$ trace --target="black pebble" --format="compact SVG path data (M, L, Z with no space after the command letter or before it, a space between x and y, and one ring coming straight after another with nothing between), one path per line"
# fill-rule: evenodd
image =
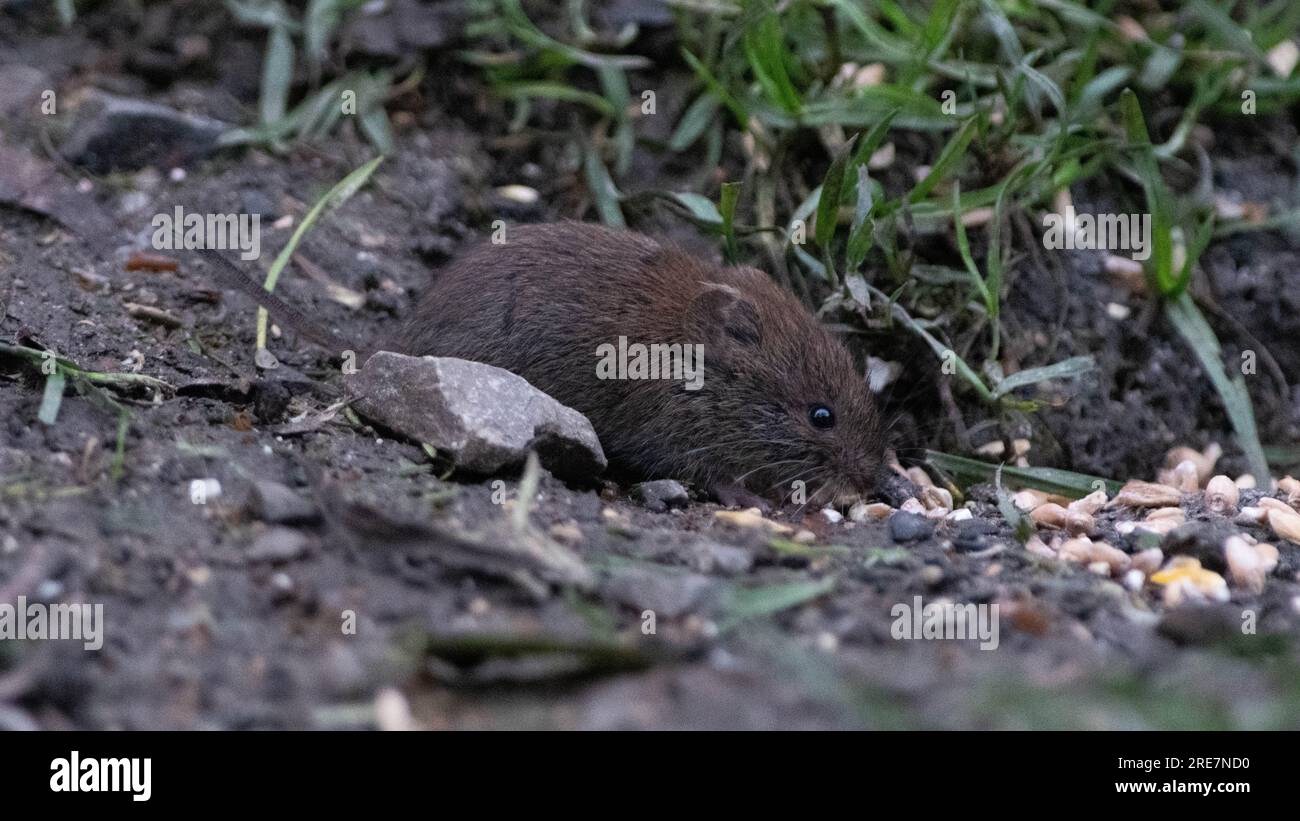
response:
M891 538L896 542L907 542L928 538L934 532L934 524L923 515L902 511L897 511L889 518L888 523Z

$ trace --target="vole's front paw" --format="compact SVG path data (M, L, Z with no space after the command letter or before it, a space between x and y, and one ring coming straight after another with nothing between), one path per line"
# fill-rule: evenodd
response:
M712 495L724 506L745 508L756 507L764 514L771 513L772 505L765 499L736 484L723 484L714 486L711 490Z

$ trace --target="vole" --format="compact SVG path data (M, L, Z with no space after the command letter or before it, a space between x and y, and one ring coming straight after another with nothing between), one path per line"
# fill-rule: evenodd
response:
M848 351L789 293L756 268L712 265L639 233L574 222L506 227L503 243L482 242L459 255L433 277L411 314L379 348L405 354L465 358L510 370L589 418L613 467L642 478L677 478L704 488L724 504L765 504L761 497L776 492L787 496L801 480L809 503L818 504L871 492L882 470L884 439L878 408ZM682 370L653 378L619 378L646 374L611 372L609 354L638 344L659 352L702 352L702 377L687 381ZM293 327L319 343L331 338L298 315L287 317ZM281 314L290 307L259 290L266 307Z

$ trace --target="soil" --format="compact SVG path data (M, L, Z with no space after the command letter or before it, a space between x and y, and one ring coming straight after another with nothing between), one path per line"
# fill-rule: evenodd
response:
M822 512L785 509L772 518L814 534L810 545L723 523L714 504L696 498L684 509L653 513L634 501L626 485L570 486L544 475L528 516L535 527L566 539L598 579L588 592L523 581L471 560L453 561L456 535L492 531L518 502L519 477L450 477L415 444L390 439L341 413L319 415L338 400L340 377L325 353L287 333L271 342L282 367L262 372L253 364L255 304L216 285L197 261L181 253L179 270L126 270L132 253L149 249L149 218L180 205L193 212L261 211L264 249L279 249L310 205L369 155L362 139L345 127L338 140L284 152L226 151L187 166L93 176L80 195L119 227L115 235L89 238L51 214L0 203L0 341L53 350L88 370L148 373L176 390L110 390L130 413L120 471L114 469L119 416L97 397L68 390L55 425L38 422L44 377L21 359L0 358L0 598L103 603L106 643L93 653L74 642L0 641L0 726L55 728L1044 728L1300 728L1300 656L1295 645L1300 548L1257 528L1254 536L1279 543L1280 565L1257 596L1234 587L1229 602L1167 609L1154 588L1134 592L1081 566L1033 556L1012 535L987 488L972 490L975 517L915 542L895 543L885 523L830 522ZM489 229L492 220L594 219L562 122L551 132L515 135L471 67L437 55L421 87L394 103L397 147L366 188L312 229L300 254L366 302L348 309L294 265L277 292L364 346L404 314L432 267ZM1051 267L1020 259L1007 296L1007 360L1025 368L1091 352L1100 368L1034 418L986 420L977 404L958 402L969 428L1032 438L1031 461L1120 479L1153 478L1170 446L1224 444L1223 472L1246 472L1215 393L1147 299L1111 282L1096 255L1080 252ZM257 30L224 31L208 67L160 76L127 59L107 10L62 33L39 14L0 10L0 68L36 68L64 100L93 85L228 121L248 122L256 100ZM1300 254L1292 236L1267 231L1215 242L1198 287L1223 313L1213 320L1230 363L1245 348L1268 350L1276 364L1248 381L1266 443L1300 442L1300 307L1294 286ZM999 645L983 651L978 641L898 641L891 633L896 605L935 601L1000 605ZM1211 154L1219 183L1250 198L1295 207L1296 167L1226 132ZM905 372L896 394L900 453L953 442L931 374ZM271 524L251 497L257 482L283 484L317 510L284 524ZM16 118L0 123L0 146L48 163L38 124ZM672 165L643 147L636 161L645 187L681 188ZM896 361L929 361L915 341L895 336L866 342ZM507 183L537 187L539 203L523 206L496 193ZM222 492L196 505L190 484L215 478ZM1111 543L1132 552L1139 542L1114 533L1111 511L1100 518ZM1101 179L1085 193L1100 202L1120 196ZM127 303L148 306L175 321L129 312ZM1112 301L1132 308L1122 321L1106 312ZM196 14L178 32L210 26Z

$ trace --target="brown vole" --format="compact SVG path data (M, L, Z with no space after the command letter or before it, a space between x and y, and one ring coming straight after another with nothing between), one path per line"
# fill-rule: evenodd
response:
M876 405L849 353L794 297L757 269L711 265L641 234L573 222L507 227L503 244L484 243L467 250L435 275L410 318L384 348L409 354L456 357L488 363L513 372L589 418L612 465L644 478L684 478L711 492L725 503L752 503L774 491L788 497L797 480L805 483L807 501L816 503L870 492L881 469L884 440ZM637 345L703 346L703 378L692 384L681 378L603 378L598 366L610 350Z
M870 492L881 473L884 439L874 401L846 349L823 328L792 295L754 268L714 266L641 234L578 222L509 227L503 243L484 242L464 252L434 276L411 315L380 349L409 354L456 357L487 363L512 371L589 418L613 467L643 478L675 478L691 481L725 503L765 504L760 496L777 492L788 497L802 480L807 503L821 503ZM703 350L702 378L607 378L608 351L638 346L677 346L676 353ZM298 332L333 351L351 347L254 282L220 254L208 253L223 281L250 294Z

